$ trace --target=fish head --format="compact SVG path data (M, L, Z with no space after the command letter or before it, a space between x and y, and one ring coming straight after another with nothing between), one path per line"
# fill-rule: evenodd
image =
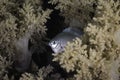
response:
M63 51L63 46L61 45L61 41L59 40L51 40L49 43L49 45L54 52L55 53L59 53Z

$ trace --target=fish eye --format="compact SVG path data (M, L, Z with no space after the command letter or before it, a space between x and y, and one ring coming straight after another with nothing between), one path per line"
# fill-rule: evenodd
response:
M53 41L52 40L51 45L53 48L57 47L58 43L57 41Z
M57 42L56 41L52 41L51 44L51 45L55 45Z
M56 44L56 41L53 41L52 43L53 45Z

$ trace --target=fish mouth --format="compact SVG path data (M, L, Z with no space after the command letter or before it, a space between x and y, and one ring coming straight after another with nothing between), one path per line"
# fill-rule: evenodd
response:
M59 53L61 49L59 44L57 44L54 48L51 44L49 45L54 53Z
M64 51L64 49L60 46L59 45L55 48L52 48L53 52L57 54L58 53L60 53Z

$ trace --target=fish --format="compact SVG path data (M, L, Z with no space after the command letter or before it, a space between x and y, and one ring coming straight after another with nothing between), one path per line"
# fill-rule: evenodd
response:
M14 64L15 70L17 70L19 72L25 72L29 67L31 62L32 56L32 52L33 51L29 50L28 45L29 45L29 41L31 34L30 33L26 33L24 36L19 39L20 40L15 41L16 52Z
M52 39L50 41L48 44L51 48L53 52L57 54L58 53L59 53L63 52L66 45L67 45L67 41L68 42L74 41L72 40L78 37L79 39L82 34L83 36L83 31L77 28L69 27L67 28L62 31L62 32L57 35Z

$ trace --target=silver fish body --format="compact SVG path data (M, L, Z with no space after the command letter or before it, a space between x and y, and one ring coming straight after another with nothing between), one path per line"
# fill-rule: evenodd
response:
M76 28L69 27L69 28L64 29L62 32L52 39L49 43L49 45L54 52L55 53L59 53L63 51L64 51L64 47L66 46L67 42L70 42L77 37L79 37L84 33L82 31Z

